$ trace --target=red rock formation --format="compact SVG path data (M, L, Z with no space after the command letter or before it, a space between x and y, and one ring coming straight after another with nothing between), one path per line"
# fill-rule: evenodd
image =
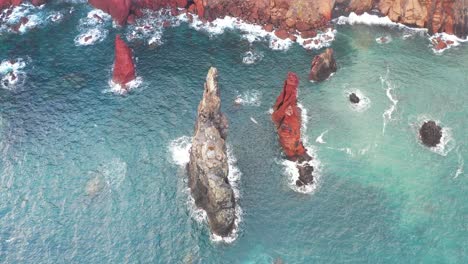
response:
M274 106L274 111L272 115L272 119L276 126L280 144L282 147L283 151L288 159L296 162L296 168L298 169L299 177L296 181L297 186L312 184L314 180L312 173L314 169L308 162L313 159L308 154L301 140L301 110L297 105L297 89L299 82L299 80L296 74L289 72L282 91L278 97Z
M309 76L309 80L318 81L322 81L327 79L331 74L331 73L336 72L337 68L333 53L334 53L332 49L331 48L327 48L322 54L315 56L312 62L311 68Z
M301 140L301 111L297 104L297 91L299 80L295 73L289 72L282 91L280 95L277 99L273 109L272 119L275 124L276 125L280 143L286 156L293 161L306 154L306 151Z
M132 4L132 0L88 0L89 4L90 4L96 8L100 9L107 13L111 15L116 22L120 25L125 25L127 19L130 14L130 9Z
M135 79L135 67L133 61L132 55L132 51L120 37L120 35L117 35L115 41L115 57L113 75L113 82L120 84L123 88L129 82Z

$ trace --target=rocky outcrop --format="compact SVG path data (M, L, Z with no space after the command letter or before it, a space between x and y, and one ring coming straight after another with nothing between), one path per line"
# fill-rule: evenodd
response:
M317 81L322 81L327 79L331 74L337 70L336 62L334 58L334 53L332 49L331 48L327 48L322 54L315 56L312 62L311 68L309 76L309 80Z
M128 83L136 78L135 71L135 66L133 60L132 51L127 45L120 37L118 34L115 39L115 59L114 63L113 76L112 78L113 82L121 85L121 87L125 88L127 83Z
M130 14L130 12L132 4L132 0L88 0L88 3L92 5L94 7L102 10L107 13L111 15L116 22L120 25L125 25Z
M296 183L296 185L301 186L307 184L312 184L314 180L312 175L313 167L306 163L312 159L308 154L301 140L301 110L297 105L297 89L299 84L299 80L296 74L289 72L282 91L278 97L274 106L273 109L272 119L276 126L277 132L279 137L279 141L284 153L289 160L297 162L297 168L299 172L299 179Z
M190 161L188 165L189 182L189 186L196 205L206 211L210 228L213 233L222 236L227 236L233 229L236 216L235 213L235 199L233 190L228 180L228 175L229 171L226 144L228 121L220 109L221 103L217 81L217 68L210 68L207 76L202 99L198 107L198 112L194 135L190 152Z
M387 15L392 21L402 23L408 25L428 28L431 33L444 32L451 34L455 34L461 37L465 37L468 33L468 2L465 0L383 0L377 5L382 15Z
M19 0L0 0L0 10L7 8L11 6L16 6L20 5L24 2L28 2L27 1ZM46 3L46 0L32 0L30 1L33 5L38 6Z
M419 131L420 137L423 144L430 147L434 147L438 145L439 144L442 137L442 128L435 123L434 121L426 121L421 127Z
M354 93L352 93L349 95L349 99L351 103L358 104L360 102L360 98Z

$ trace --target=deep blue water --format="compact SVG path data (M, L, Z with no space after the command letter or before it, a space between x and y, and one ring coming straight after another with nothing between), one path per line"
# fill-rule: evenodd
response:
M465 43L436 55L429 46L427 36L417 35L404 40L402 30L383 27L355 26L337 26L336 40L330 45L335 51L339 70L332 78L320 84L307 82L311 59L322 50L306 50L297 44L284 51L271 50L265 40L251 44L233 30L214 36L192 29L186 24L164 29L160 46L154 47L136 40L129 43L137 60L137 73L143 80L141 85L124 96L109 92L115 34L128 34L130 30L104 25L108 33L104 40L88 46L76 46L74 38L81 33L78 22L92 9L76 4L74 13L66 15L59 23L49 23L23 34L0 32L0 60L23 58L26 63L24 84L0 91L0 263L271 263L278 258L289 263L468 263L468 185L465 162L468 158L468 92L468 51ZM229 244L211 241L207 225L196 220L190 207L184 168L174 160L174 140L191 136L206 74L210 66L218 67L223 109L230 121L228 144L237 160L236 167L240 172L240 205L243 211L238 238ZM299 101L308 112L306 139L320 165L318 188L310 194L297 193L290 188L275 130L268 113L281 89L288 70L296 72L301 79ZM419 143L416 127L427 117L439 121L449 136L444 150L430 150ZM359 111L350 106L346 94L357 89L370 100L369 108ZM251 65L242 64L243 54L250 50L263 55L263 59ZM40 12L69 11L68 5L50 5ZM255 102L237 107L233 103L237 96L253 100L257 94ZM374 38L391 34L393 41L387 44L378 44ZM390 118L383 117L393 105L391 98L397 102ZM323 145L315 139L323 133Z

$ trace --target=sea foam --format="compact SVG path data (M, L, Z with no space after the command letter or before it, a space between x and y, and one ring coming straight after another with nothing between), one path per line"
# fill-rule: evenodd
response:
M111 79L108 81L109 87L110 88L104 91L105 92L111 92L115 94L122 95L124 95L133 90L139 87L143 82L143 78L139 76L138 75L135 79L127 83L124 87L120 84L116 83Z
M448 34L446 33L437 33L429 37L430 45L430 46L435 54L441 54L445 51L453 47L458 46L462 43L467 42L468 42L468 37L465 39L458 38L457 36ZM447 44L447 47L439 50L435 49L435 47L437 39L439 39L443 41Z
M447 156L450 151L456 147L456 143L453 137L452 129L450 127L446 127L441 121L433 118L426 114L422 114L417 117L416 121L410 121L410 125L413 129L419 143L422 147L427 148L431 151L442 156ZM428 147L423 144L420 137L419 131L422 125L426 122L431 120L435 121L436 124L442 128L441 132L442 136L438 145L434 147Z
M261 100L262 94L260 91L256 90L248 90L246 91L238 94L234 100L235 104L241 105L252 106L260 106L261 104Z
M3 60L0 64L0 76L1 88L9 90L15 90L20 87L25 83L26 77L26 72L23 70L26 66L26 61L21 58L9 60Z
M87 17L81 18L77 27L80 32L75 38L74 41L76 46L85 46L92 45L99 42L103 41L108 35L108 30L105 28L110 25L112 19L110 15L98 9L93 9L87 13Z

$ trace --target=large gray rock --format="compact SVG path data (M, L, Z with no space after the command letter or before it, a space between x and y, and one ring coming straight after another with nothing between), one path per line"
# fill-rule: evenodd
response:
M198 118L195 125L195 131L190 152L190 161L188 165L189 181L191 192L197 206L205 210L207 214L210 227L212 232L221 236L227 236L233 229L235 218L235 199L233 190L228 181L228 160L225 141L227 136L228 122L226 117L220 110L221 101L219 95L219 91L217 83L217 69L213 67L209 71L206 80L203 97L198 108Z

